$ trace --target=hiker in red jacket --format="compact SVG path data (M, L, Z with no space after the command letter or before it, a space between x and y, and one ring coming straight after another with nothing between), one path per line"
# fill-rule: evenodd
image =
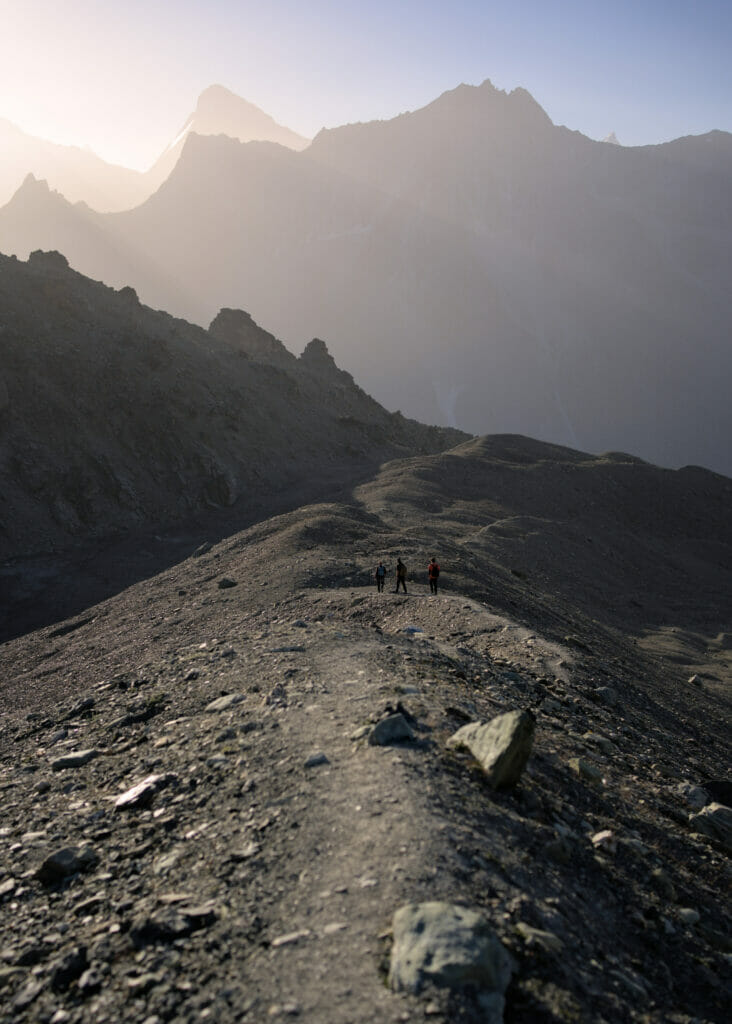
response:
M437 587L440 568L433 556L428 565L427 569L431 593L437 595Z

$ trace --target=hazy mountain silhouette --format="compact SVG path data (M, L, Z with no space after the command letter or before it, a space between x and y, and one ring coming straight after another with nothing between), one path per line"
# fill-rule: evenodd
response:
M107 163L91 151L77 147L57 144L31 136L7 120L0 118L0 203L6 203L29 174L48 180L52 188L59 191L72 202L84 200L94 208L104 210L126 209L136 205L149 195L148 187L140 173L127 168Z
M194 111L151 168L144 173L106 162L89 150L52 143L29 135L8 121L0 118L0 204L7 203L29 174L48 182L50 188L59 192L72 203L83 201L95 210L110 212L130 209L147 199L170 174L178 160L186 138L192 131L202 135L226 135L244 142L254 140L273 141L296 150L303 149L309 141L277 123L263 111L220 85L211 85L200 94Z
M150 189L150 193L168 177L177 163L187 138L192 132L201 135L225 135L243 142L256 141L272 141L295 150L301 150L308 146L310 141L278 123L262 110L220 85L212 85L203 91L198 99L196 109L190 114L182 128L145 176L154 187Z
M505 94L487 82L477 88L461 86L421 110L387 121L322 131L304 153L269 144L189 135L176 169L155 195L138 209L94 220L106 240L89 238L88 211L71 212L47 227L33 209L39 200L23 193L0 213L0 249L22 255L37 247L61 249L75 267L96 277L112 249L136 253L137 267L103 271L110 284L134 283L144 300L206 324L221 306L243 306L292 345L316 334L328 338L337 359L352 368L359 383L390 407L475 432L518 432L594 451L622 448L664 465L696 463L730 474L732 417L726 383L732 376L729 326L732 321L732 136L722 132L641 148L607 145L554 125L525 89Z

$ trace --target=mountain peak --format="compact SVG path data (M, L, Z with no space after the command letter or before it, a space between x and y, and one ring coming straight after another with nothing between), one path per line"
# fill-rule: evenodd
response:
M213 84L202 91L198 98L196 108L187 121L184 131L193 131L205 135L224 134L243 142L254 141L272 141L296 150L305 148L310 141L281 125L261 109L220 84Z

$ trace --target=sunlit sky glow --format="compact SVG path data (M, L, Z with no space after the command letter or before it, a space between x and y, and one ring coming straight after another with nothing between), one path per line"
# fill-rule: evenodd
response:
M107 160L145 169L171 140L205 87L218 82L270 113L277 121L309 137L321 127L391 116L421 106L462 82L476 85L488 77L499 88L527 87L553 120L598 139L615 130L622 144L637 145L718 129L732 131L732 2L728 0L563 0L455 0L451 2L363 0L124 0L0 0L0 114L31 134L61 142L87 145Z

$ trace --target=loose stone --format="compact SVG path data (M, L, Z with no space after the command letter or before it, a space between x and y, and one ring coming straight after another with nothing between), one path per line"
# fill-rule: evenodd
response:
M713 803L703 808L698 814L691 815L689 821L693 829L719 842L728 852L732 852L732 809L722 804Z
M95 749L89 749L67 754L58 758L51 762L51 768L56 771L81 767L98 757L100 752Z
M89 870L98 864L98 857L90 846L62 848L48 856L38 869L36 873L37 878L45 885L54 885L75 874Z
M241 694L229 694L220 697L209 703L204 710L208 713L216 713L224 711L237 705L245 700L245 695Z
M441 902L430 902L422 904L408 904L396 911L393 921L393 941L388 982L393 990L417 993L428 983L457 990L470 985L499 996L501 1001L511 975L511 962L508 954L482 914L466 908Z
M387 717L376 724L370 732L368 740L369 744L383 746L396 742L414 740L415 736L404 715L400 713L396 713Z
M448 747L469 750L480 764L490 785L495 788L511 787L517 783L528 760L532 748L535 725L535 718L529 711L513 711L498 717L487 723L471 723L458 730L448 741Z
M331 764L328 758L323 752L319 752L308 757L304 764L304 768L310 768L322 765Z

